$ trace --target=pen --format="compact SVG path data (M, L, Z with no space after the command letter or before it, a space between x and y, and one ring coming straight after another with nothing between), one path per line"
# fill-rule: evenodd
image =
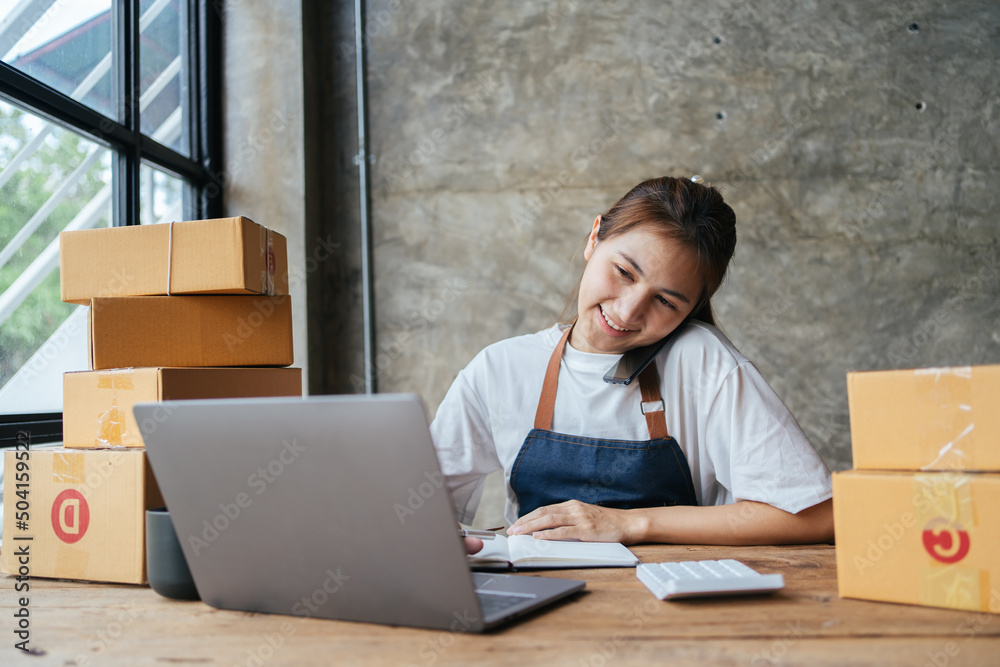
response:
M463 537L474 537L486 540L490 540L495 539L495 533L488 531L468 529L459 529L459 535Z

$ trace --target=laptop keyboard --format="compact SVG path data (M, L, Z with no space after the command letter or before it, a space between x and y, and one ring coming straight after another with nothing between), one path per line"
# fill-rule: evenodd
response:
M479 600L482 612L484 618L489 618L501 614L508 609L527 600L533 599L536 596L529 596L521 594L506 594L489 591L477 590L476 594Z

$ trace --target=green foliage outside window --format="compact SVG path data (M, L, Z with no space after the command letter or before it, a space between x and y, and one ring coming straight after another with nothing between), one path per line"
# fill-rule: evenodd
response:
M58 236L59 232L110 182L109 151L74 133L57 127L38 148L14 173L0 191L0 250L8 244L93 149L105 154L87 170L47 218L0 270L0 293L4 292ZM6 383L59 326L75 307L60 301L59 272L55 269L0 326L0 386ZM39 119L0 101L0 168L6 168L11 160L45 123ZM110 208L97 226L108 226Z

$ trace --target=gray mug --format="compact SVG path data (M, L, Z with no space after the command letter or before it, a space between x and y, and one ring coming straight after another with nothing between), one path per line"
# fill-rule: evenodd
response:
M146 511L146 552L147 578L152 589L164 597L182 600L198 600L199 595L182 550L167 508L155 508Z

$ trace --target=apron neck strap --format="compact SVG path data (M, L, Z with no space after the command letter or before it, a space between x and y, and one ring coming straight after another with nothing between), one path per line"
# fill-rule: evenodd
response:
M642 399L641 409L644 414L651 440L664 439L669 437L665 421L665 407L660 395L658 374L655 363L650 363L638 377ZM549 431L552 423L561 359L573 327L571 324L565 331L553 351L548 364L534 422L534 429Z

